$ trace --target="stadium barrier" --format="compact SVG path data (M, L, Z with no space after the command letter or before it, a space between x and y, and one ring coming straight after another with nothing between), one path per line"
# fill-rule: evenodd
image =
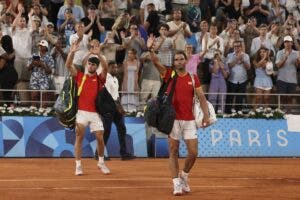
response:
M300 133L288 131L287 124L287 120L247 119L227 119L221 118L215 124L205 129L198 129L199 142L199 157L300 157ZM73 157L75 137L74 131L65 129L61 126L55 117L0 116L0 157ZM127 117L125 119L127 130L126 140L129 152L138 157L147 157L147 145L144 122L143 118ZM155 134L151 137L153 153L154 157L168 157L168 151L167 138L160 134ZM83 157L93 157L96 146L95 136L88 131L87 129L83 143ZM113 125L111 135L106 148L106 154L112 157L119 157L119 146L117 134L115 127ZM181 141L180 146L180 156L186 156L186 151L185 144Z

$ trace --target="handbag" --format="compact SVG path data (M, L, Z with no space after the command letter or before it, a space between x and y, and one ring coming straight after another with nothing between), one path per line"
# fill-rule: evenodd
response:
M96 97L95 103L96 107L96 109L97 113L103 116L108 113L113 113L117 112L117 108L115 103L111 95L108 91L106 87L104 85L99 91Z
M160 88L156 97L154 97L148 100L146 106L144 110L144 117L145 121L149 126L153 127L158 128L158 117L160 114L160 108L163 103L164 94L168 87L172 79L170 78L167 82L163 82L163 83Z
M172 87L169 94L168 95L166 94L163 96L162 103L159 108L159 110L157 118L157 129L161 132L168 135L170 134L173 128L174 123L176 115L175 109L173 105L172 104L173 94L174 94L176 83L177 77L176 75L173 79L172 83Z
M204 114L201 107L200 102L197 96L196 97L195 88L195 82L193 74L190 74L191 77L194 90L193 105L193 112L195 119L195 121L197 128L202 128L202 122ZM209 121L210 119L209 125L210 125L216 122L217 120L215 111L213 106L208 100L207 102L209 114Z

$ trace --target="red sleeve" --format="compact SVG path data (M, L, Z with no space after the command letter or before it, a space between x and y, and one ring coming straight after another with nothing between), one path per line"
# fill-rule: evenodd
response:
M194 74L193 77L194 75L195 84L195 88L199 88L201 85L200 81L197 75Z

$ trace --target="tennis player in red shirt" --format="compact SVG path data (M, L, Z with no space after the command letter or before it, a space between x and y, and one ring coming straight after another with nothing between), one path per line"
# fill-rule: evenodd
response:
M159 60L153 52L151 54L152 60L162 76L165 82L170 78L172 78L172 74L177 73L177 78L172 103L175 109L176 115L173 127L168 139L169 145L169 165L173 181L174 188L173 195L181 195L185 192L190 192L191 190L188 184L188 175L194 164L198 154L198 148L197 129L194 116L192 111L193 106L194 88L191 76L186 70L185 65L187 61L187 55L182 51L176 51L173 60L174 69L173 70L162 65ZM208 105L197 75L193 75L195 82L195 91L200 101L200 105L204 113L204 115L202 123L203 127L207 127L209 123ZM179 154L179 143L181 138L183 138L187 146L188 154L182 171L179 174L178 152ZM172 80L167 91L170 90L172 84Z
M105 174L109 174L110 171L104 162L104 146L105 148L103 137L104 130L102 121L99 115L96 110L95 100L99 89L105 84L107 72L107 63L103 55L100 54L100 48L95 48L85 64L86 72L84 73L78 70L74 67L72 63L75 53L78 49L79 42L74 42L71 47L68 56L66 63L66 66L76 81L78 88L79 97L78 102L78 111L76 117L76 129L75 152L76 165L75 170L75 175L83 175L81 160L82 148L82 143L84 136L86 126L89 126L90 130L95 134L97 142L97 149L99 156L99 160L97 165L100 170ZM96 71L100 63L102 67L102 72L98 75Z

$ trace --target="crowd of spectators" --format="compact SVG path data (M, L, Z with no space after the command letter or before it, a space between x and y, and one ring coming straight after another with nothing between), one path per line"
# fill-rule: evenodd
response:
M172 54L178 50L184 50L188 57L187 70L191 73L199 76L203 90L208 94L208 98L213 104L218 112L230 113L233 107L239 110L249 101L257 105L263 104L270 105L269 93L294 94L298 91L300 60L300 0L81 0L0 0L0 36L1 40L0 71L0 89L17 89L21 92L3 92L0 98L2 103L15 104L17 99L24 105L37 105L39 98L39 90L53 90L60 91L67 73L64 64L70 45L75 41L79 41L79 48L74 57L73 63L79 70L84 71L84 64L95 46L100 46L103 54L108 61L115 60L119 68L118 78L122 94L121 102L127 112L135 112L143 109L146 100L158 93L161 82L160 77L149 56L149 51L155 51L163 64L167 67L172 67ZM55 100L55 94L49 92L42 96L45 102ZM293 103L293 99L289 96L283 96L282 103ZM243 94L254 91L257 95L254 100ZM8 50L7 43L10 38L14 48ZM243 95L226 95L226 93L240 93ZM23 91L28 89L32 92Z

